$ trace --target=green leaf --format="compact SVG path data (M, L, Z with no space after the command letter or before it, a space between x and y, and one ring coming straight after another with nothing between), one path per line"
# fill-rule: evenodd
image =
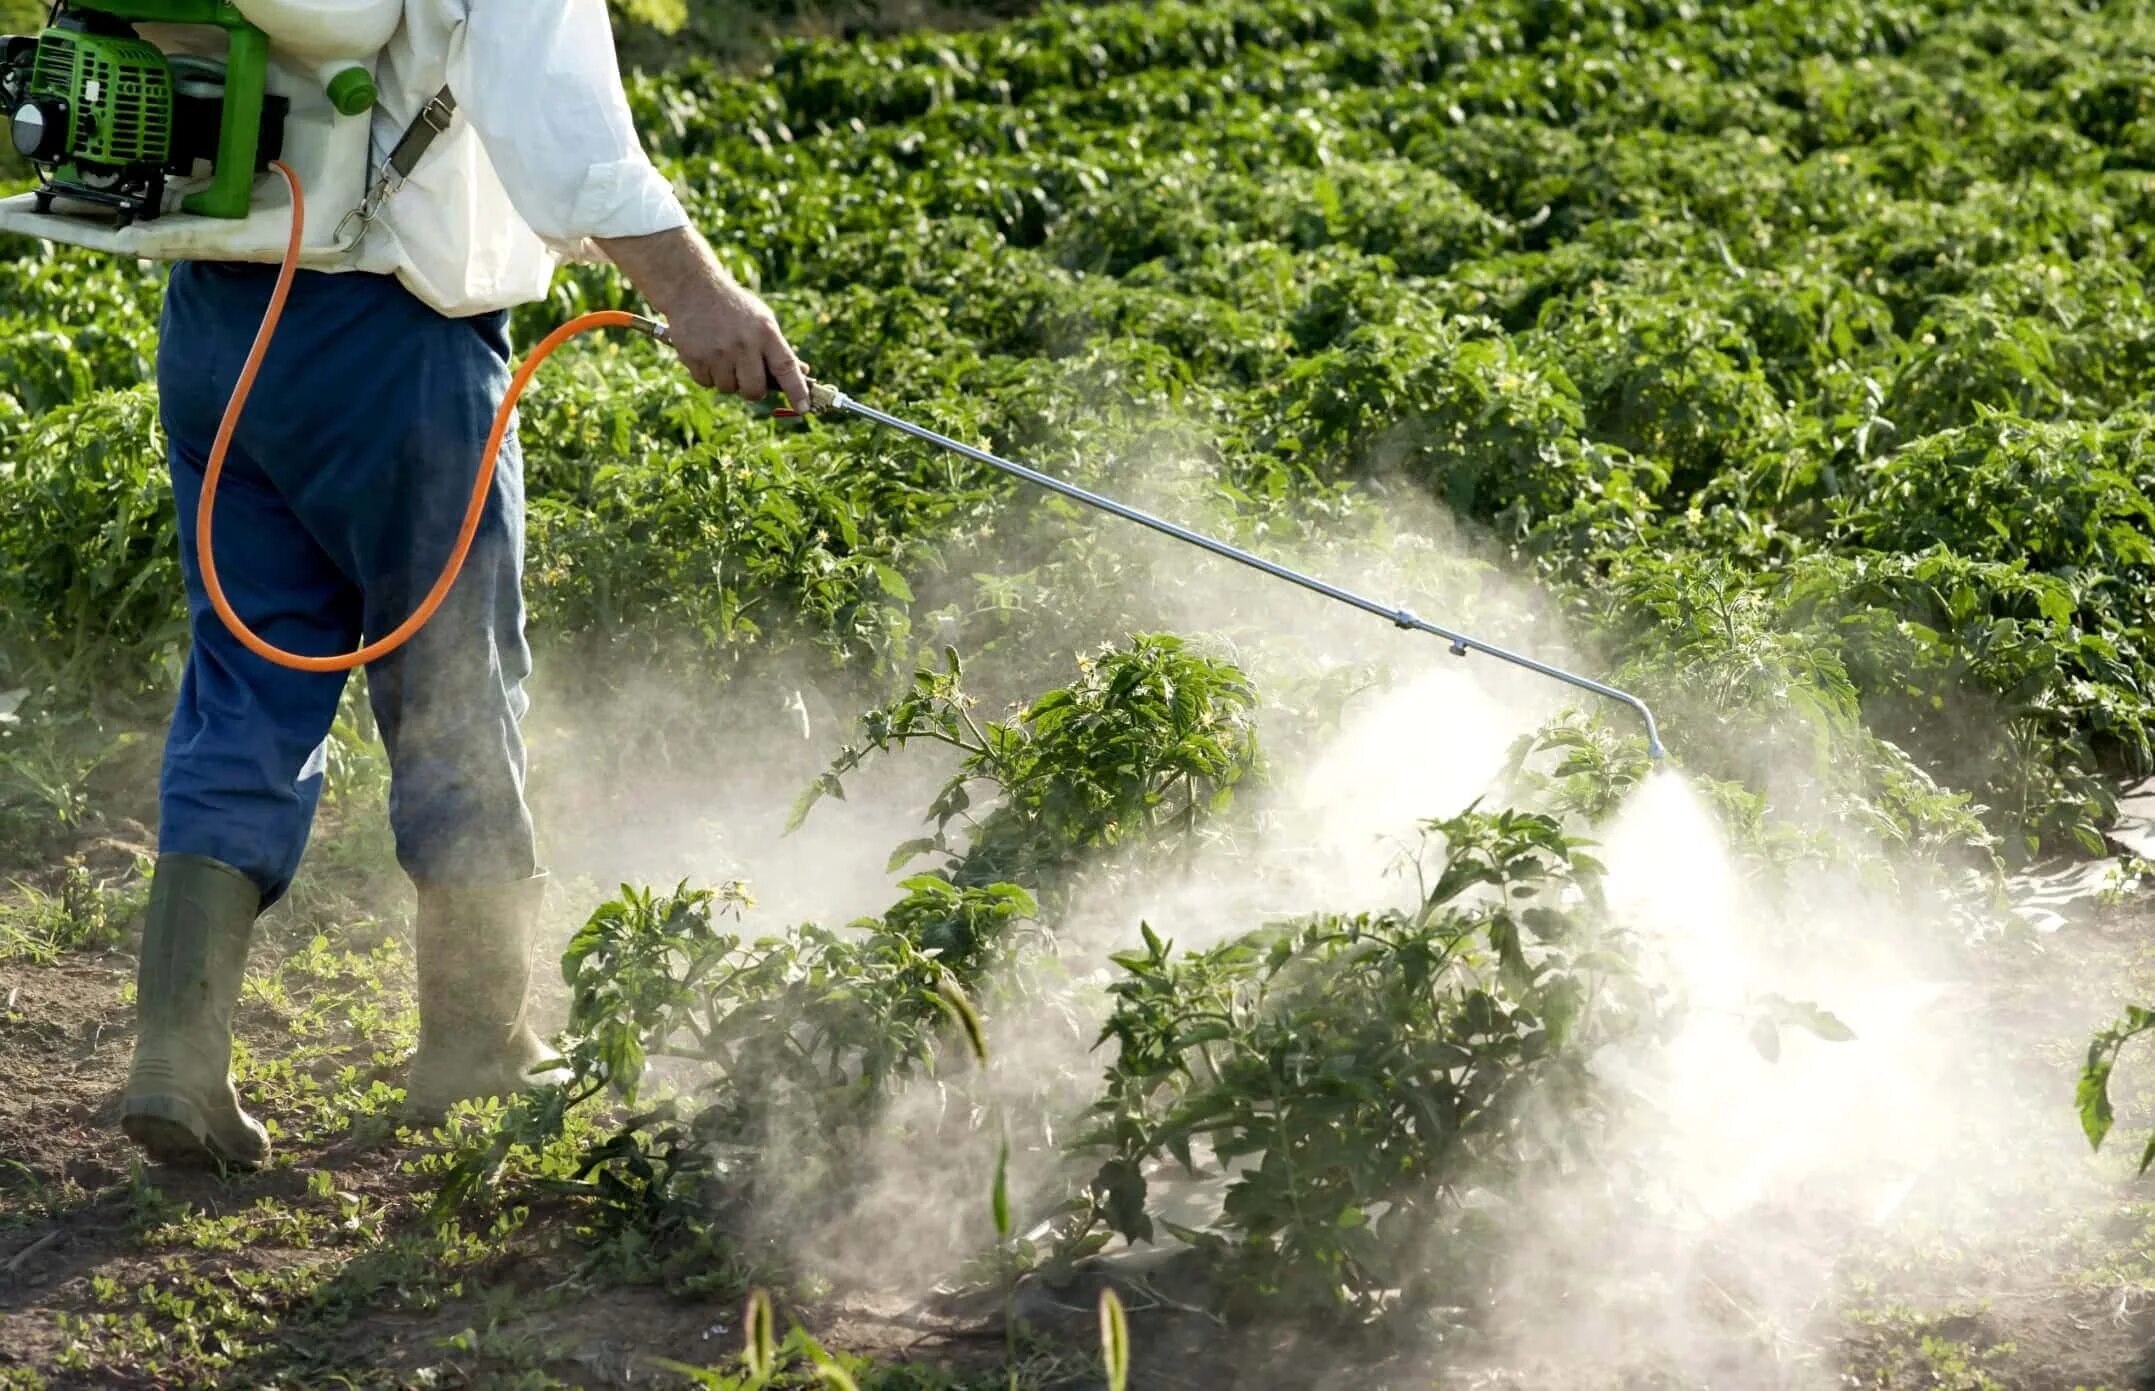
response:
M2084 1069L2076 1087L2076 1101L2084 1132L2093 1150L2100 1148L2114 1122L2114 1115L2107 1090L2112 1068L2110 1060L2106 1058L2099 1063L2092 1062Z
M744 1338L743 1361L752 1376L766 1380L775 1375L777 1368L777 1341L775 1335L772 1303L767 1291L756 1287L749 1296L744 1315Z
M812 1364L814 1374L821 1383L833 1391L859 1391L857 1383L844 1366L816 1340L802 1332L798 1336Z
M1111 1228L1129 1241L1151 1241L1154 1227L1146 1208L1148 1186L1141 1167L1131 1160L1116 1159L1103 1164L1093 1180L1092 1189L1104 1202L1104 1213Z
M1838 1042L1854 1040L1856 1036L1854 1030L1832 1013L1820 1008L1810 1007L1793 1021L1823 1040Z
M817 777L796 799L791 808L784 829L787 834L794 832L803 824L817 802L826 796L844 801L843 783L835 772L825 772Z
M2128 1041L2155 1028L2155 1010L2139 1006L2129 1006L2122 1017L2091 1040L2076 1088L2076 1101L2084 1131L2093 1149L2099 1149L2115 1120L2108 1092L2108 1085L2118 1053Z
M870 565L883 592L889 597L899 602L909 604L915 601L913 592L904 578L896 569L884 562L871 560Z
M686 24L688 16L687 0L610 0L611 5L630 20L647 25L663 34L672 35Z
M1130 1353L1127 1317L1121 1301L1112 1287L1102 1288L1098 1305L1100 1337L1104 1370L1109 1391L1127 1391L1129 1383Z
M939 840L933 837L922 837L906 841L895 847L886 863L886 873L895 872L911 860L922 854L930 853L941 848Z
M654 1356L650 1359L652 1365L684 1377L709 1391L740 1391L739 1381L730 1375L708 1368L694 1366L664 1357Z
M937 980L935 998L944 1011L960 1026L970 1050L981 1065L986 1065L989 1057L983 1022L971 1000L956 978L945 972Z
M1007 1135L1000 1143L992 1190L991 1207L996 1230L1000 1239L1008 1240L1012 1232L1012 1216L1008 1185L1008 1170L1010 1151Z

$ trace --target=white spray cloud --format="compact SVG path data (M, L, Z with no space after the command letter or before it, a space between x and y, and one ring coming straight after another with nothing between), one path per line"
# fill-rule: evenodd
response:
M1969 1004L1980 983L1931 948L1946 933L1858 884L1824 876L1771 904L1745 882L1710 812L1678 775L1652 777L1601 833L1612 912L1639 936L1646 975L1690 1005L1673 1039L1600 1058L1606 1076L1638 1097L1608 1145L1609 1165L1536 1193L1499 1281L1496 1365L1520 1387L1611 1386L1633 1372L1665 1373L1699 1386L1805 1390L1836 1384L1829 1327L1845 1257L1857 1247L1907 1250L1939 1231L1992 1237L2045 1218L2044 1197L2092 1183L2053 1076L2001 1070L1989 1021ZM1202 947L1281 916L1403 906L1414 886L1386 872L1424 818L1451 815L1493 787L1511 742L1586 697L1483 658L1452 659L1442 647L1146 533L1119 535L1109 570L1122 588L1093 595L1056 637L1076 649L1129 627L1238 633L1238 653L1262 688L1275 673L1380 656L1398 679L1352 700L1336 733L1274 773L1261 846L1229 845L1165 874L1104 879L1067 934L1075 971L1106 973L1105 952L1128 945L1142 919L1185 947ZM744 722L742 764L658 790L668 825L601 823L571 834L593 873L748 878L759 894L761 927L874 912L894 899L888 847L918 832L920 810L951 765L919 749L870 764L793 839L776 834L792 796L846 731L821 713L801 741L792 709ZM821 1266L870 1283L918 1286L977 1250L992 1140L923 1153L918 1136L985 1123L990 1103L1018 1115L1060 1078L1098 1073L1097 1014L990 1018L995 1058L988 1090L957 1093L929 1078L897 1100L843 1229L800 1227L800 1245ZM1473 568L1433 507L1394 525L1409 541L1375 554L1345 555L1335 546L1284 547L1281 558L1467 627L1481 614L1505 615L1485 636L1562 660L1561 635L1531 588L1489 583L1478 593L1417 587ZM1772 1062L1753 1043L1758 1001L1769 993L1818 1003L1857 1035L1839 1043L1783 1027Z
M1674 1038L1604 1055L1600 1070L1637 1098L1606 1147L1612 1170L1584 1173L1529 1197L1519 1245L1507 1253L1499 1308L1509 1312L1498 1361L1525 1386L1605 1387L1648 1372L1691 1386L1811 1390L1842 1386L1838 1318L1849 1260L1860 1254L1906 1261L1927 1247L2027 1240L2058 1220L2056 1203L2100 1192L2067 1110L2061 1077L2005 1061L1992 1019L1975 1007L1981 981L1944 968L1931 948L1947 929L1836 878L1794 897L1814 908L1792 923L1745 884L1710 812L1678 774L1651 777L1603 833L1612 914L1639 934L1643 970L1685 1004ZM1832 1042L1795 1027L1778 1029L1778 1056L1767 1059L1751 1035L1767 995L1817 1003L1854 1030L1854 1039Z

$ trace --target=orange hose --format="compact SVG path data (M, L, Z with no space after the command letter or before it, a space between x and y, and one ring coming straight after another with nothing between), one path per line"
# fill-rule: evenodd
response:
M214 498L234 431L282 313L299 260L304 232L304 201L299 179L286 164L272 163L290 186L293 209L288 245L265 314L223 415L206 468L196 515L196 540L202 576L211 605L230 633L251 652L274 664L298 671L343 672L386 656L410 640L429 621L447 597L462 568L484 512L497 458L516 404L539 365L560 345L580 333L603 327L636 327L639 316L618 309L586 313L553 330L528 354L518 368L494 418L481 458L470 498L454 547L435 583L410 616L389 633L345 654L322 656L296 654L274 646L250 629L233 609L219 581L212 546Z

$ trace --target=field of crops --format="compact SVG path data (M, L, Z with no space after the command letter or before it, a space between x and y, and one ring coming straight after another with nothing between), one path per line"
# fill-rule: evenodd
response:
M754 72L685 57L630 84L645 139L735 272L764 293L818 377L895 412L1641 694L1680 771L1653 773L1630 713L1253 577L864 423L791 423L699 393L656 345L586 340L553 359L526 402L535 805L557 882L548 991L573 1081L415 1133L395 1109L415 1031L405 893L382 824L388 777L356 681L331 744L324 817L295 894L264 922L239 1022L241 1090L277 1133L275 1168L231 1179L140 1168L109 1125L129 1046L130 935L145 895L158 741L187 636L152 378L161 271L0 237L0 883L0 1385L1096 1387L1121 1384L1095 1312L1115 1292L1141 1387L2131 1388L2155 1336L2155 1207L2134 1174L2155 1096L2131 1039L2155 990L2141 862L2118 846L2121 792L2155 768L2155 9L2054 3L1230 0L1062 7L961 31L783 41ZM578 310L632 303L613 272L577 266L514 324L521 345ZM2030 910L2037 875L2074 884L2058 914Z

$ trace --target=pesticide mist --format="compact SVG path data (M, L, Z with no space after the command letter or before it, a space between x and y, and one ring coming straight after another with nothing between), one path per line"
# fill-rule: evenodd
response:
M1505 1262L1510 1327L1499 1361L1528 1385L1602 1385L1615 1368L1651 1369L1699 1385L1802 1389L1844 1386L1836 1313L1854 1270L1921 1268L1937 1249L2021 1251L2074 1203L2099 1202L2104 1190L2060 1104L2071 1088L2066 1068L2032 1068L2000 1049L1995 1018L1977 1007L1986 984L1949 950L1943 921L1927 922L1902 899L1837 876L1818 876L1770 899L1747 882L1715 814L1679 771L1653 773L1603 831L1611 913L1635 926L1645 970L1679 1002L1670 1036L1599 1057L1595 1066L1626 1098L1604 1170L1587 1169L1537 1195L1544 1231L1520 1240ZM2015 1298L2016 1277L2001 1271L1995 1284L1933 1288L1977 1306L1993 1293ZM2048 1021L2062 1031L2088 1026L2068 1011Z
M1997 1058L1942 902L1928 905L1842 869L1807 867L1768 883L1730 842L1720 812L1680 770L1657 767L1594 818L1552 802L1603 867L1592 930L1621 945L1633 985L1656 1001L1651 1020L1582 1059L1592 1090L1538 1083L1520 1099L1523 1128L1566 1138L1509 1177L1478 1238L1483 1259L1423 1352L1383 1385L1477 1365L1500 1386L1599 1386L1650 1373L1697 1385L1834 1386L1829 1328L1851 1256L1912 1261L1927 1241L2015 1240L2049 1217L2029 1196L2092 1192L2086 1163L2057 1106L2058 1079ZM1447 849L1430 824L1478 806L1536 804L1517 751L1578 708L1560 686L1337 616L1242 571L1140 536L1102 556L1081 551L1094 582L1079 622L1060 612L1056 649L1075 657L1143 628L1220 633L1256 688L1315 689L1344 673L1350 681L1331 718L1269 704L1258 721L1272 756L1267 783L1164 859L1134 843L1080 854L1052 903L1057 986L1043 990L1034 959L1012 957L979 984L992 1065L976 1074L939 1068L882 1078L888 1101L842 1162L809 1161L831 1143L818 1110L770 1106L758 1138L815 1179L762 1185L752 1229L791 1263L872 1304L900 1290L975 1288L998 1234L980 1195L997 1181L997 1130L1013 1139L1009 1176L1036 1253L1057 1248L1057 1202L1100 1188L1087 1105L1116 1051L1114 982L1143 924L1184 954L1221 949L1264 925L1338 914L1413 914ZM815 920L875 936L918 865L888 858L962 760L946 743L894 750L854 769L845 801L824 803L795 834L782 833L797 792L846 731L827 700L810 715L812 676L782 669L749 677L697 715L774 754L711 777L664 783L613 838L599 831L609 778L561 778L556 796L582 809L572 855L590 873L748 880L750 937ZM1558 629L1543 599L1450 536L1375 559L1314 539L1292 558L1393 591L1473 573L1472 606L1499 639L1551 644ZM1158 1218L1204 1230L1252 1161L1209 1164L1200 1140L1192 1173L1160 1156L1140 1165ZM1156 1224L1149 1240L1105 1249L1106 1269L1169 1270L1183 1240ZM1068 540L1024 554L967 558L970 566L1053 577L1073 562ZM1411 1201L1472 1213L1498 1194L1465 1169ZM1016 663L975 662L966 681L1017 694L1048 665L1033 651ZM1457 1265L1461 1228L1438 1220L1414 1283ZM1249 1385L1322 1384L1258 1370L1267 1353L1221 1352ZM692 1064L669 1074L689 1087L722 1075ZM683 697L661 688L643 698L679 718ZM741 691L760 692L763 716L739 709Z

